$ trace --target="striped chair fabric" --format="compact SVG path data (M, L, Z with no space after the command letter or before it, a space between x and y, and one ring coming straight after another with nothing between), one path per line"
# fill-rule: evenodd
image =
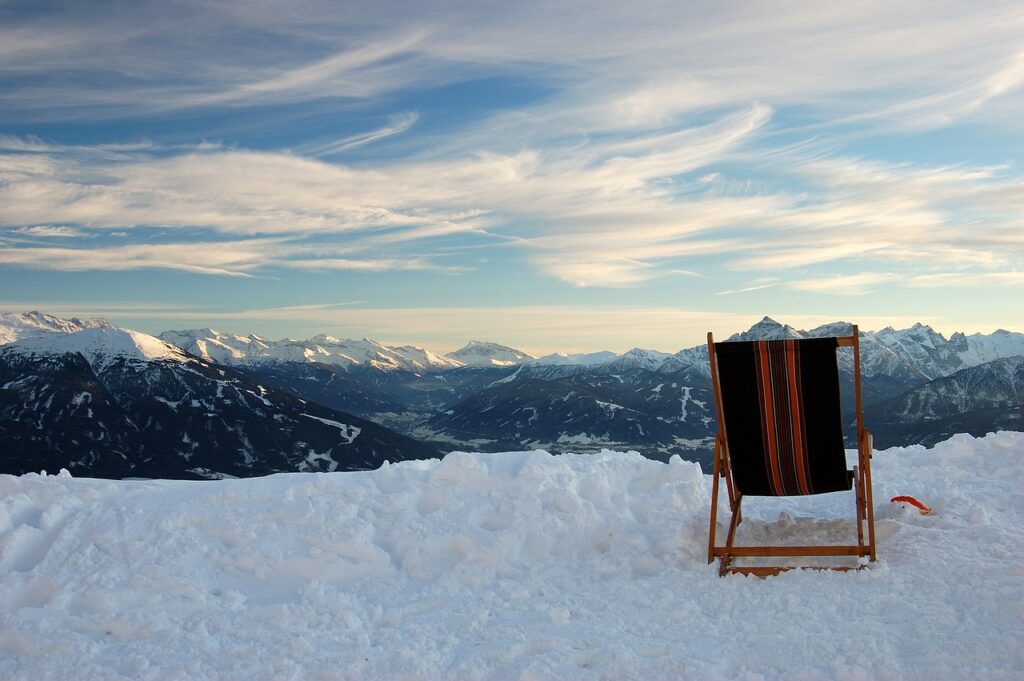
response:
M846 467L843 439L835 338L715 343L727 439L734 481L738 490L745 495L778 496L817 494L851 489L852 478Z

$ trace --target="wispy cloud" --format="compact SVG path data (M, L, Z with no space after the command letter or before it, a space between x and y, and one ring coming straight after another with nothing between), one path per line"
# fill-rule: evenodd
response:
M274 240L251 240L201 244L191 243L137 244L113 247L75 248L43 247L0 248L0 264L15 265L36 269L47 269L71 271L101 270L110 271L121 271L145 269L170 269L205 274L232 276L251 276L250 271L261 265L272 256L279 243Z
M298 97L306 100L327 97L367 97L387 90L397 84L405 84L405 78L399 78L397 83L386 77L389 61L410 53L430 35L430 30L419 28L394 36L380 37L357 47L344 50L313 62L265 75L222 91L193 95L179 100L176 106L168 101L163 104L174 108L188 106L204 106L230 104L249 105L266 101L276 101L282 96Z
M909 279L908 284L913 287L928 288L987 287L1005 287L1024 286L1024 271L1011 271L1007 272L976 272L970 273L964 272L931 274L915 276Z
M850 291L829 284L839 263L875 273L908 267L907 277L932 276L931 266L968 275L1021 268L1024 180L1016 167L885 162L853 157L828 142L789 145L804 129L827 135L851 125L883 130L930 129L1024 105L1024 12L1016 2L989 2L984 13L967 1L913 2L894 8L881 0L807 5L768 1L741 12L717 5L591 3L587 8L531 1L472 11L446 2L397 12L301 0L250 7L149 4L125 6L113 34L100 14L76 10L45 17L26 14L0 26L0 123L130 117L189 109L217 117L333 101L332 116L358 103L364 121L415 106L399 96L479 79L528 81L544 93L525 103L484 103L456 133L409 110L366 132L287 144L295 152L214 144L167 146L145 141L82 145L0 135L0 223L8 236L69 238L61 250L7 241L1 256L4 263L55 269L161 268L249 276L273 267L333 270L458 272L467 266L447 257L457 245L520 260L546 276L576 286L634 287L685 271L706 275L728 269L790 281L818 281L821 291ZM139 227L202 232L206 241L225 242L223 255L145 242ZM384 140L409 153L351 163L332 162ZM126 233L118 249L90 236ZM723 296L773 284L725 285ZM1019 131L1019 117L1004 116L999 124ZM331 252L309 253L309 247L327 241ZM281 240L273 249L254 245L268 238Z
M388 125L368 132L346 137L342 139L303 147L298 150L302 153L317 156L331 156L406 132L414 125L419 118L418 114L414 112L406 112L390 116Z
M344 258L311 258L307 259L294 259L283 261L279 264L288 267L301 269L322 270L345 270L378 272L393 271L429 271L436 272L457 273L466 271L466 267L443 266L432 263L422 259L413 258L407 259L366 259Z
M724 116L710 124L632 138L557 145L510 154L480 153L448 159L412 158L364 169L282 152L255 152L221 147L121 150L114 156L77 147L65 150L35 141L0 156L0 223L12 226L8 234L74 236L116 231L134 234L139 226L199 230L234 239L214 264L205 249L134 243L131 252L80 240L64 251L8 245L3 262L54 268L126 269L153 266L212 273L251 274L271 265L312 269L462 271L465 265L439 262L450 239L471 234L483 248L518 254L543 274L579 286L630 287L683 270L705 274L700 264L713 257L735 269L774 274L850 261L879 269L892 262L920 270L921 266L998 271L1020 261L1023 180L1008 167L928 166L876 162L767 147L759 137L771 115L762 106ZM755 172L770 165L777 183L736 191L729 187L729 171L708 169L741 166ZM819 272L810 273L822 291L850 291L842 286L829 288ZM273 248L254 248L255 239L282 238ZM410 257L407 244L433 244ZM325 247L324 236L344 241Z
M365 99L415 87L431 87L496 73L541 73L560 87L545 114L587 127L637 129L669 124L694 111L744 106L754 101L814 107L824 122L859 116L901 125L939 125L975 113L996 98L1020 100L1019 37L1024 29L1024 13L1013 0L986 2L985 12L964 0L902 3L898 9L880 0L830 3L812 8L800 3L762 2L739 11L725 5L687 6L656 0L634 3L628 12L615 2L575 4L524 1L515 5L483 3L476 10L445 1L384 13L373 6L344 6L318 0L246 6L246 10L196 1L173 4L139 3L119 8L118 31L111 31L104 13L77 11L6 21L0 29L0 70L17 74L20 80L0 97L8 116L118 116L141 111L246 106L283 100L302 102L331 97ZM73 74L77 76L30 86L51 74Z
M29 227L23 227L11 230L14 234L37 237L54 238L62 238L79 237L84 236L84 231L64 226L50 225L37 225Z
M803 291L818 293L853 296L864 295L872 291L879 286L885 284L890 284L901 279L899 275L891 273L881 273L865 272L852 275L839 275L795 280L786 284L790 288Z
M776 287L780 285L780 279L773 277L767 277L758 279L740 288L718 291L715 295L732 295L751 292Z

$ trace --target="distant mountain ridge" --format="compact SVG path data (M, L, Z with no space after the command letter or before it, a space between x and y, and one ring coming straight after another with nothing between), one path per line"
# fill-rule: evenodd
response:
M90 328L114 328L113 324L105 320L99 319L82 319L76 318L64 319L36 311L24 313L0 313L0 346L10 344L21 338L26 338L54 333L71 333Z
M605 367L610 371L641 368L653 371L671 372L707 363L706 347L699 345L672 353L636 348L620 354L607 351L570 355L556 353L537 358L523 351L493 342L471 341L462 348L442 356L415 346L386 346L372 340L341 340L324 334L308 339L271 341L252 334L245 336L218 332L211 329L195 329L184 331L164 331L158 337L194 355L222 364L235 365L272 361L332 364L348 367L362 365L385 371L408 371L419 374L448 371L465 366L488 367L515 367L524 365ZM919 323L907 329L897 330L887 327L879 331L861 330L863 371L869 374L883 374L911 382L933 380L964 368L1005 357L1024 354L1024 334L999 330L990 335L954 333L948 340L929 326ZM724 340L796 338L850 334L850 323L832 322L804 332L765 317L746 331L733 334Z
M306 340L287 339L274 341L252 334L245 336L219 332L209 328L163 332L157 337L198 357L225 365L257 364L267 362L301 362L343 366L368 365L381 370L401 370L419 373L452 369L465 364L414 346L387 346L368 339L354 340L341 340L328 335L318 335Z
M269 471L331 465L318 447L329 448L297 425L356 424L361 434L342 449L354 456L336 462L339 467L367 467L379 460L437 455L439 449L505 450L538 448L581 453L605 448L634 449L652 458L666 459L675 453L707 464L715 426L706 344L671 353L635 348L625 353L554 354L538 358L504 345L475 341L444 357L413 346L387 346L368 339L343 341L325 334L301 341L226 334L209 329L163 332L158 339L99 320L63 319L35 313L0 315L0 417L0 445L15 420L38 449L74 450L74 443L99 443L119 430L139 428L172 402L183 415L198 401L192 416L151 421L184 432L168 448L168 462L180 458L193 442L238 454L247 462L260 447L268 447ZM1006 373L1024 353L1024 334L1000 330L990 335L955 333L948 339L922 323L903 330L860 331L864 402L878 447L928 442L956 427L978 434L999 428L1022 428L1019 391L1007 389ZM727 340L794 338L849 334L850 324L836 321L804 332L767 317ZM257 468L224 461L190 468L188 475L255 474ZM852 406L852 353L840 348L839 361L846 410ZM241 387L234 404L218 402L228 385L209 372L227 371ZM232 421L214 441L200 437L211 418L230 413ZM89 447L96 462L109 450L131 459L146 447ZM286 448L291 441L320 442L309 461ZM380 428L379 446L364 456L356 452L374 428ZM148 403L147 416L126 412L122 405ZM184 384L199 397L182 402L176 385ZM67 385L98 385L89 399ZM252 397L270 395L279 412ZM231 409L252 402L243 419ZM314 403L336 415L307 411ZM100 428L89 415L104 414ZM163 375L166 381L150 381L148 374ZM117 469L108 455L103 465Z

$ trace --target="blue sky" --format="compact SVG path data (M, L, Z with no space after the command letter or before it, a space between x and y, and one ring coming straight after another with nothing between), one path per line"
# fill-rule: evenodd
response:
M451 350L475 337L539 352L646 347L671 351L748 326L765 314L801 327L842 318L872 329L924 321L943 331L1024 330L1024 9L1019 2L782 3L590 2L296 2L0 2L0 310L102 317L149 332L199 326L277 337L326 333Z

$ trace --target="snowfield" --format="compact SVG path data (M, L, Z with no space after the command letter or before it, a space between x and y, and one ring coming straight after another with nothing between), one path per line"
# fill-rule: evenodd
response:
M449 455L440 461L405 462L362 473L284 474L255 479L211 481L111 481L55 476L0 476L0 679L881 679L1020 679L1024 674L1024 433L1001 432L979 439L961 435L928 450L917 447L876 452L874 470L879 562L853 573L794 571L769 579L719 575L705 560L710 479L695 465L675 459L667 465L627 453L553 457L543 452ZM804 499L748 499L740 537L848 539L853 529L850 493ZM930 517L887 499L912 494L935 510Z

